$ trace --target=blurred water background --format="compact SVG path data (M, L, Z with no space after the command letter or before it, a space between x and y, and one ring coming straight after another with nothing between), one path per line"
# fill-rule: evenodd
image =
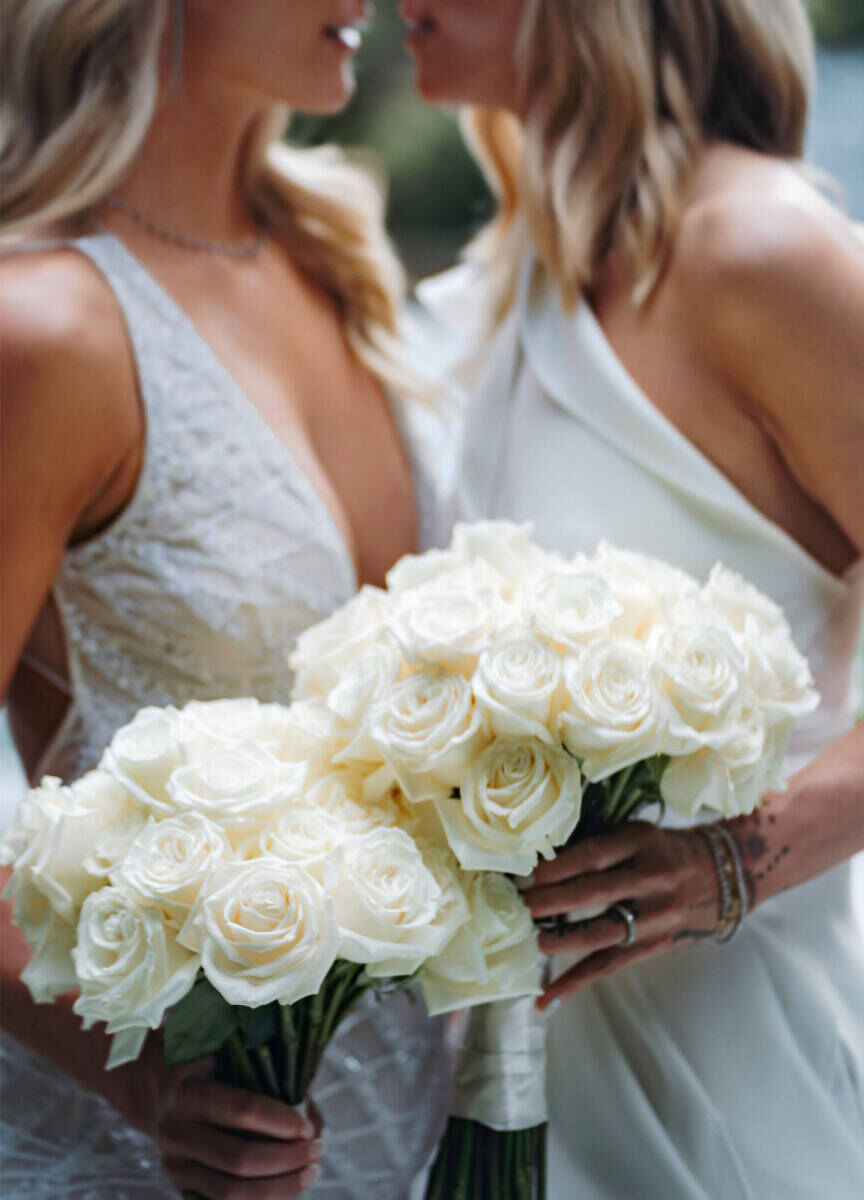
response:
M411 88L411 65L401 50L402 31L391 0L386 0L370 33L360 66L360 88L348 113L328 122L299 118L294 133L297 139L313 145L330 138L354 148L390 179L389 224L414 279L451 264L464 243L491 213L490 199L474 165L462 146L455 115L432 110L419 102ZM819 80L807 149L808 158L837 179L848 212L864 222L864 0L813 0L814 15L821 40L818 60ZM23 789L23 779L4 716L0 715L0 829L4 828Z

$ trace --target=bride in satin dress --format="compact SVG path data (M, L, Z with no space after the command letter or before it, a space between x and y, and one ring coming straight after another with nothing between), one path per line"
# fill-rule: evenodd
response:
M360 0L146 0L15 0L3 12L4 112L0 145L3 179L0 315L3 326L2 684L16 740L31 781L49 773L71 780L95 764L114 731L145 705L236 697L288 702L293 684L286 657L297 634L348 600L361 582L379 583L398 556L431 543L436 517L434 405L415 395L394 351L400 275L383 233L378 192L331 151L295 151L280 144L285 104L324 114L343 107L353 91L352 58L365 10ZM107 1036L82 1032L69 998L35 1007L19 977L29 954L3 903L4 1042L0 1172L6 1200L155 1200L173 1195L259 1200L303 1194L326 1200L405 1200L441 1129L449 1087L440 1027L405 995L357 1007L327 1055L313 1092L326 1120L323 1163L315 1127L282 1103L215 1085L197 1072L166 1072L155 1037L138 1063L106 1073Z
M460 516L532 521L540 543L568 554L592 552L600 539L671 561L703 578L719 559L781 604L821 691L821 708L796 729L789 751L790 786L751 817L722 822L741 855L751 912L730 945L712 941L721 908L716 871L706 840L685 828L643 826L590 841L539 867L528 900L537 918L628 904L635 917L635 942L612 913L570 923L566 936L541 935L557 969L540 1005L550 1016L550 1200L854 1200L864 1194L864 935L853 910L851 857L864 849L864 724L857 726L856 655L864 596L864 251L851 225L813 188L800 164L812 64L811 36L800 0L404 0L420 92L433 102L470 104L469 135L499 199L499 215L454 274L427 286L424 299L463 332L488 328L468 407L458 501Z

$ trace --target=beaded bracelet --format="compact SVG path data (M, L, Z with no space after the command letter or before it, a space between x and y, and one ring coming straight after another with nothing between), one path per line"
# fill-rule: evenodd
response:
M740 852L738 844L724 825L718 824L715 828L725 845L732 865L737 893L736 897L738 909L730 930L722 938L722 942L729 942L739 931L749 912L749 900Z
M702 837L708 846L714 865L720 896L720 910L715 935L726 928L732 908L732 892L724 861L724 845L714 825L697 826L695 831Z
M720 944L727 944L736 936L749 911L749 906L742 864L737 844L723 825L716 823L698 827L698 832L704 837L710 848L720 890L721 910L714 938Z

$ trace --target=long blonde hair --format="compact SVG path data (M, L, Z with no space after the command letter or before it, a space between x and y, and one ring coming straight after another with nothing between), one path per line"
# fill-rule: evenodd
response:
M3 85L0 100L0 236L6 245L56 226L83 222L118 185L145 140L159 100L161 42L170 10L170 0L5 0L0 42ZM345 322L346 334L358 358L377 375L403 392L422 391L398 354L397 323L404 287L403 272L384 231L384 201L378 185L333 148L292 149L282 139L289 116L286 109L273 109L249 144L245 160L245 187L249 204L290 247L296 262L335 298Z
M527 0L520 46L524 119L497 110L474 110L464 118L465 135L498 199L497 217L467 251L490 270L496 318L502 317L512 302L519 262L531 243L558 284L564 303L571 307L589 288L613 246L624 253L633 271L635 303L645 302L665 266L699 150L705 140L725 140L782 158L799 158L802 151L813 73L813 39L802 0Z

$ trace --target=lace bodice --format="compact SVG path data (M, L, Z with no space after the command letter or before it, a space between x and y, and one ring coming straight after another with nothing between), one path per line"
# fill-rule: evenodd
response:
M73 243L103 274L117 298L135 357L147 426L145 461L134 499L108 530L66 553L53 592L66 640L71 699L66 717L46 748L36 773L72 778L95 764L113 733L142 706L251 695L265 701L288 701L292 682L286 656L299 633L349 599L358 586L351 556L325 502L192 323L117 238L102 233ZM402 996L383 1003L365 1002L336 1039L320 1073L315 1093L328 1120L327 1153L322 1180L308 1194L316 1200L404 1200L444 1120L447 1084L439 1027ZM174 1194L159 1170L156 1146L124 1125L113 1110L8 1039L2 1051L6 1096L16 1096L15 1111L3 1106L4 1195L10 1200L53 1200L64 1195L85 1200L149 1200ZM423 545L432 540L436 516L432 468L433 414L393 404L414 467Z
M287 701L292 684L285 656L299 633L349 599L357 587L353 561L327 506L304 473L185 314L115 237L107 234L80 239L75 245L105 274L118 299L134 350L148 428L144 465L135 496L121 516L104 533L66 552L53 592L66 635L73 699L66 719L43 754L37 773L72 777L94 764L115 729L144 705L246 695L269 701ZM429 473L432 455L424 450L430 415L394 405L417 479L422 544L429 545L433 534L435 496Z

